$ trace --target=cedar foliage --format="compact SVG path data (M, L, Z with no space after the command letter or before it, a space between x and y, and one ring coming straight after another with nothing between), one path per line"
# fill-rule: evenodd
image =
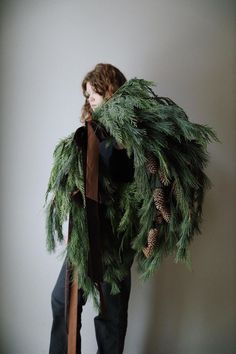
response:
M127 149L129 155L134 154L136 192L132 201L133 207L136 212L136 218L139 224L139 230L132 243L137 255L139 270L144 278L150 276L166 255L174 253L176 262L180 261L189 264L188 246L194 235L200 232L203 199L206 189L210 187L210 182L204 171L208 161L207 144L217 139L216 135L210 127L190 122L184 110L167 97L160 97L155 94L152 88L155 84L141 79L131 79L119 88L113 96L94 111L93 118L101 123L112 136ZM160 182L166 194L171 217L168 223L163 223L159 228L159 244L152 253L151 257L145 258L142 251L147 243L147 236L153 225L155 217L155 209L152 194L155 188L160 186ZM159 172L155 176L146 168L150 154L158 161ZM123 227L128 227L131 221L127 219L126 223L122 221Z
M113 229L112 241L103 251L102 259L105 269L104 280L110 283L114 294L119 291L118 282L126 275L130 258L130 244L135 252L139 272L144 279L150 276L160 265L164 257L174 253L176 262L190 263L188 247L195 234L200 232L204 193L211 184L204 171L208 161L207 144L218 139L210 127L190 122L185 112L169 98L157 96L153 90L153 83L144 80L132 79L119 88L113 96L93 112L93 119L103 126L107 132L126 148L128 155L134 157L134 179L133 183L117 184L107 176L103 176L101 187L103 195L109 196L106 205L106 217ZM82 163L82 151L76 146L73 133L57 145L54 152L54 162L49 181L46 196L47 208L47 246L49 251L55 251L56 242L63 242L62 225L69 215L73 222L67 247L67 256L70 262L79 275L79 287L83 288L85 295L92 294L96 305L98 305L98 291L87 274L89 248L84 191L84 177ZM156 189L162 189L166 199L165 206L168 211L168 218L158 217L153 194ZM144 252L151 229L158 229L158 242L153 242L151 252ZM150 155L153 159L150 166ZM51 200L47 201L49 194Z

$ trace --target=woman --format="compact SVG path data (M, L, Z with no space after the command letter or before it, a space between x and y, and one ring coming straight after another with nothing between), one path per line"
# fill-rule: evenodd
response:
M54 153L55 161L49 183L48 192L54 192L48 211L48 246L50 251L55 248L54 236L62 240L62 222L69 213L69 240L67 248L67 260L73 272L73 282L69 292L69 329L68 354L80 352L80 315L88 294L100 294L100 313L95 319L95 326L98 345L98 353L122 353L127 323L127 310L130 291L130 268L135 254L140 275L146 279L158 268L165 256L176 254L175 261L189 264L189 245L194 235L200 232L203 197L210 182L204 171L208 158L206 147L209 142L217 139L213 130L209 127L190 122L185 112L169 98L157 96L152 89L152 83L139 79L132 79L127 82L119 70L110 65L98 64L84 79L82 86L86 99L82 114L85 125L59 144ZM65 270L63 269L53 293L52 301L54 318L51 341L51 353L66 353L67 339L64 311L68 303L63 299ZM122 145L116 143L115 139L125 145L127 152ZM74 325L78 324L77 333ZM112 132L112 138L108 132Z
M114 234L114 225L108 222L107 214L117 205L116 185L126 184L132 182L134 170L132 157L129 158L123 146L112 139L102 126L92 120L93 111L111 97L117 89L127 81L125 77L115 66L108 64L97 64L94 69L87 74L82 83L82 89L86 100L82 109L82 121L84 125L77 130L73 137L73 141L81 155L81 162L85 180L85 203L89 253L83 252L76 258L79 283L74 281L75 288L68 280L68 270L73 273L73 241L70 237L71 231L71 225L75 220L69 222L69 233L67 251L67 258L62 268L52 294L52 304L53 320L49 354L81 353L81 342L80 335L82 306L86 303L88 293L92 288L88 284L93 283L99 292L101 301L99 313L94 319L96 336L98 348L97 354L122 354L127 326L127 314L131 283L130 278L130 270L133 260L133 252L130 246L130 240L126 238L125 243L120 235ZM81 206L83 197L79 189L71 192L71 202ZM82 249L87 241L84 235L79 234L82 241L76 247ZM104 193L103 185L108 181L112 187L109 193ZM76 328L71 329L73 315L76 319ZM69 339L68 337L67 324L69 328ZM73 300L76 306L72 306ZM72 299L73 295L76 300Z

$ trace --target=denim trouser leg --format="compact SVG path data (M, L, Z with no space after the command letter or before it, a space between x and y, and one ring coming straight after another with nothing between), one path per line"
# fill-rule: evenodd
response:
M110 284L103 282L101 285L106 308L106 315L99 314L94 320L98 350L97 354L121 354L123 351L125 337L127 326L127 314L131 283L130 271L129 274L120 284L121 293L114 295L110 295ZM50 345L49 354L67 354L67 335L65 313L65 288L66 266L66 262L64 262L55 286L52 293L52 306L53 320L51 332ZM85 303L82 292L80 289L78 299L78 312L77 335L77 354L81 354L81 339L80 335L82 307Z
M64 263L61 270L55 286L52 293L51 300L52 309L53 317L53 322L51 332L49 354L66 354L67 350L67 334L65 320L65 281L66 267L66 263Z
M131 284L131 276L129 271L129 274L120 284L121 293L114 295L109 294L111 289L110 285L106 283L102 283L102 288L105 299L106 309L105 315L100 314L94 318L95 326L96 336L98 347L97 354L121 354L123 353L125 337L127 328L127 323L128 303L130 294Z
M65 314L65 288L66 266L66 260L63 265L52 293L51 301L53 318L50 341L49 354L67 354L67 347L68 339ZM81 323L82 301L82 292L80 291L78 298L78 312L77 335L77 354L81 354L81 339L80 335Z

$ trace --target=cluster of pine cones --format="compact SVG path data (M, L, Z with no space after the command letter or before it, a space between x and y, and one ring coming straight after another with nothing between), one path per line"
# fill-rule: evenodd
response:
M168 207L166 203L165 192L163 187L157 187L153 192L153 198L156 209L156 213L155 222L157 225L162 223L164 219L164 221L168 223L170 220L170 212ZM154 155L149 154L147 158L146 169L152 174L158 174L161 184L165 186L169 185L169 181L164 175L160 169L158 165L157 161ZM147 246L143 250L144 255L148 258L152 253L157 243L158 233L158 227L151 229L148 234L147 241Z

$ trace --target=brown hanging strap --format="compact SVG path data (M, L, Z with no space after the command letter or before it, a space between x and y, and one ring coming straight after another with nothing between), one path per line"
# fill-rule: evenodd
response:
M87 152L86 175L86 197L98 202L98 183L99 155L99 141L94 132L93 128L91 124L91 120L87 124L87 134L88 139Z
M91 262L91 268L88 275L96 282L98 282L98 289L100 294L101 306L104 312L105 306L100 283L102 275L101 251L99 230L98 207L98 196L99 152L99 141L93 129L91 121L87 122L87 140L86 163L86 179L85 183L86 203L90 249L90 254L89 263ZM77 336L77 318L78 296L78 282L74 280L72 284L71 284L69 300L68 337L68 354L76 354Z
M77 315L78 301L78 274L73 272L71 267L67 261L66 271L65 290L65 318L67 327L68 337L67 354L76 354L77 342L77 319L78 313ZM70 240L73 220L71 215L69 216L68 235L68 243Z

